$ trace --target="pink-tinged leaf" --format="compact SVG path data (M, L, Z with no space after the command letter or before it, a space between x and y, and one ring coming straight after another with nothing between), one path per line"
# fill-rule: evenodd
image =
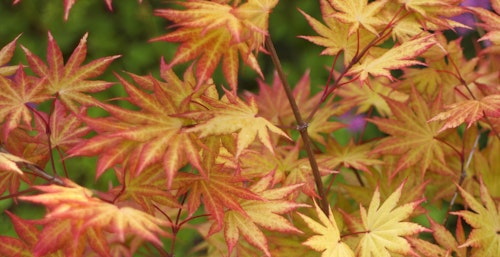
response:
M110 82L102 81L88 80L102 74L111 63L114 60L120 57L119 55L97 59L85 65L81 65L86 56L86 51L87 33L83 36L78 45L72 54L66 66L65 67L63 57L59 47L50 32L48 34L47 65L38 57L32 53L26 48L22 47L32 70L40 79L45 79L44 85L48 94L57 96L66 107L75 113L78 111L77 103L84 105L99 105L99 102L85 93L93 93L101 91L112 85Z
M296 228L285 218L281 215L289 212L301 207L307 207L309 205L301 204L286 200L286 197L299 189L303 184L294 185L278 188L272 188L272 183L274 179L274 172L271 172L258 181L249 188L253 192L263 197L263 200L240 200L241 205L244 212L232 210L225 213L224 218L224 234L228 248L230 253L236 245L240 234L251 244L255 246L265 253L266 256L271 256L268 247L268 241L266 237L259 227L272 231L277 231L285 233L302 233Z
M31 250L29 246L21 240L20 239L4 236L0 236L0 256L32 256Z
M467 100L449 105L445 107L448 110L438 114L428 121L430 122L435 121L445 120L445 123L439 131L439 133L449 128L454 128L465 122L468 128L475 122L485 117L493 117L495 118L500 117L500 95L489 95L481 99L477 100L475 99L471 100Z
M19 174L19 175L23 175L23 171L18 167L17 163L27 163L25 164L32 163L24 159L8 153L2 152L0 152L0 170L5 171L15 172Z
M244 178L231 174L227 174L220 170L212 170L209 177L205 177L186 173L179 173L175 176L172 188L179 190L178 194L190 191L186 200L188 204L188 213L193 214L199 207L202 201L207 212L215 222L214 226L211 229L210 234L214 233L222 229L224 216L224 207L244 214L245 213L237 199L258 200L263 200L263 198L243 186ZM221 169L220 164L211 169Z
M19 35L12 41L3 47L0 51L0 76L10 76L15 73L18 68L18 66L17 65L13 66L6 66L10 61L14 54L15 48L16 48L16 44L18 39L21 35Z
M374 76L383 76L392 79L390 72L392 70L414 65L426 65L420 61L413 59L415 58L435 44L437 43L433 35L423 37L404 42L400 45L394 47L377 57L368 56L358 64L354 66L348 73L350 75L357 75L362 82L366 81L369 73Z
M461 194L468 206L470 210L464 210L455 212L451 212L451 214L457 215L463 218L472 228L472 230L469 235L467 241L459 246L460 248L469 246L473 247L471 256L475 257L490 256L497 256L500 252L500 237L497 232L500 231L500 212L497 203L493 200L481 178L480 183L480 195L481 201L479 201L471 194L458 185L458 187Z
M32 120L32 112L28 105L32 103L39 103L49 98L47 94L43 94L43 81L34 81L26 75L22 66L20 64L13 80L0 76L0 118L4 123L2 124L3 128L3 139L6 140L10 132L21 124L30 125Z
M76 229L70 220L67 219L56 222L52 222L45 225L43 229L40 233L40 239L32 249L35 256L43 256L47 254L52 253L64 248L69 248L72 240L67 240L74 238L75 232L72 228Z
M6 211L11 220L15 230L20 239L21 239L29 246L34 246L38 240L39 236L39 232L35 225L31 223L32 222L20 218L8 211Z

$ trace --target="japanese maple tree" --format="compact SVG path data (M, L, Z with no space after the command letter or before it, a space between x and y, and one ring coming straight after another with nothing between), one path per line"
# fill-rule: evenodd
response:
M87 43L94 39L85 32L71 54L65 57L55 36L47 30L46 56L40 56L18 42L21 34L0 48L0 201L13 200L10 207L2 211L11 223L1 225L0 256L209 256L361 256L500 256L500 61L500 0L491 0L487 8L467 6L467 1L455 0L316 0L319 14L297 9L311 33L294 38L323 49L316 54L330 57L330 66L318 71L328 77L321 85L312 85L310 70L292 84L281 62L279 44L275 48L269 20L277 6L289 3L277 0L185 0L149 13L167 21L170 27L144 44L161 44L177 47L172 57L158 56L157 75L115 71L111 82L100 77L121 54L87 60ZM76 179L83 168L71 165L71 159L85 159L93 165L83 171L108 184L105 191ZM43 207L43 217L29 220L16 206ZM255 91L242 86L241 71L246 68L255 75ZM76 0L63 0L64 20L69 21ZM456 17L462 14L474 15L478 24L465 25ZM103 96L96 93L109 93L110 87L121 87L127 96ZM353 131L345 115L361 119L360 127ZM26 58L20 64L12 60L16 50ZM465 29L478 36L465 37L456 32ZM273 64L273 72L261 65L264 59ZM103 1L112 10L112 0ZM180 241L189 243L182 250Z

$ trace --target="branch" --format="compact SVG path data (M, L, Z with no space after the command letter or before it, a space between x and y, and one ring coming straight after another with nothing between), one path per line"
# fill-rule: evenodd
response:
M59 185L63 186L67 186L66 185L59 177L53 176L44 171L43 169L36 165L30 163L24 162L16 162L16 164L20 167L18 168L23 168L46 180L50 183ZM7 151L4 147L0 145L0 152L11 154L11 153Z
M297 124L297 128L301 135L313 174L316 186L317 191L320 198L320 206L325 215L328 215L329 211L329 206L323 186L317 162L315 158L313 153L311 141L307 132L307 128L309 124L304 121L301 115L295 100L293 96L292 90L286 79L279 59L272 41L269 35L266 38L266 47L270 55L274 65L277 71L281 81L287 97L298 125Z

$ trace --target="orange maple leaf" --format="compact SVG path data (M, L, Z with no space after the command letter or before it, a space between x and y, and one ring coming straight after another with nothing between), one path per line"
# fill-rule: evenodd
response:
M114 201L125 201L130 199L140 205L145 212L152 214L155 212L155 204L162 206L167 206L173 208L180 208L181 206L170 192L165 189L165 185L167 184L167 179L160 164L157 164L147 168L138 175L131 171L120 168L115 168L115 171L120 181L121 185L114 188L107 193L114 196L118 195ZM126 181L122 181L124 176Z
M189 214L193 214L199 207L202 200L206 211L216 221L211 228L209 234L215 233L223 228L224 212L225 207L242 213L246 213L237 199L258 200L263 200L263 198L243 186L244 178L230 174L222 170L222 165L216 165L207 177L184 172L180 173L174 178L173 189L178 189L178 195L186 193L189 190L188 196L186 200L188 204L188 210Z
M259 226L272 231L277 231L285 233L300 233L300 230L296 228L286 219L279 215L287 213L299 207L305 207L309 205L292 202L284 199L303 185L302 184L281 187L279 188L270 188L274 179L274 172L271 172L253 185L248 189L264 198L261 200L240 200L241 207L244 211L244 213L238 211L232 210L227 211L224 215L224 234L230 253L238 241L240 234L251 244L263 251L267 256L271 256L268 247L268 242L265 235L259 228Z
M86 105L98 105L98 101L87 95L84 92L93 93L101 91L112 85L112 83L104 81L91 81L87 79L101 75L112 61L121 55L117 55L98 59L82 66L83 61L85 60L87 49L86 44L88 34L85 34L65 65L62 52L50 32L48 34L49 39L47 53L47 65L38 57L31 52L27 48L22 47L25 53L31 69L39 78L44 80L44 85L46 93L50 95L56 95L67 108L73 112L77 112L78 108L75 102Z
M381 140L374 150L375 153L398 155L400 156L399 160L391 176L395 176L401 170L415 164L419 164L422 177L433 161L437 159L441 163L445 164L444 155L445 157L444 144L437 139L439 129L442 125L439 123L431 123L427 122L433 113L435 113L440 109L441 101L441 96L439 95L432 101L430 107L416 89L412 88L409 101L405 103L398 102L390 99L386 99L392 111L394 117L388 119L374 118L369 120L377 125L380 130L391 135Z
M469 236L466 242L458 247L464 247L473 246L472 257L493 256L498 256L500 253L500 237L498 234L500 230L500 207L491 197L485 185L481 179L480 192L481 202L479 202L469 193L462 188L458 187L462 196L470 209L451 213L461 217L472 227L472 231Z
M158 10L154 14L173 21L179 28L175 31L163 36L157 37L153 41L182 42L169 65L171 67L177 64L186 62L191 60L198 59L196 66L196 74L198 85L207 81L211 76L222 58L222 69L225 77L233 91L236 92L238 79L239 54L243 57L243 61L263 77L256 59L252 51L257 50L263 45L263 39L267 32L267 15L278 1L272 1L252 0L240 6L231 6L227 4L200 0L179 3L187 9L183 10L166 9Z
M90 131L89 127L83 125L82 120L72 113L67 110L61 103L57 98L53 104L53 110L50 116L49 124L50 128L50 136L51 144L52 148L59 148L64 151L65 151L79 143L84 140L83 137ZM87 109L83 108L79 110L77 115L83 115Z
M16 43L20 35L19 35L12 41L3 47L0 51L0 76L10 76L14 74L18 68L17 64L12 66L7 66L14 54L15 49L16 47Z
M54 225L63 221L69 221L65 226L57 228L52 237L57 236L58 231L63 231L67 229L76 233L73 237L77 237L83 234L89 229L101 229L115 233L121 242L125 242L125 236L131 234L160 245L162 244L158 237L168 235L161 227L169 224L167 221L157 218L137 209L126 206L117 206L94 197L91 190L81 187L67 179L64 179L66 186L51 185L43 186L34 186L33 188L44 192L38 195L18 197L22 200L28 201L45 205L49 211L43 220L43 223ZM69 228L74 225L78 224L78 228L74 231ZM67 240L74 240L70 236Z
M402 221L409 217L415 209L423 200L412 202L396 207L400 198L404 184L404 181L386 200L381 206L380 203L380 193L378 187L374 192L373 197L367 211L361 204L360 206L361 226L364 230L362 234L357 248L356 249L357 256L365 257L376 256L390 256L390 252L408 255L413 253L411 246L404 236L415 234L429 230L415 223ZM343 212L349 223L355 221L351 216Z
M49 96L43 93L43 81L34 81L27 76L21 64L19 65L13 81L3 76L0 76L0 119L2 122L3 132L2 139L6 140L10 132L22 123L29 126L32 120L32 111L28 105L32 104L39 103L49 98Z
M330 208L327 217L325 214L319 207L315 201L315 208L320 222L315 221L309 217L300 213L299 214L309 228L314 232L318 234L307 239L303 244L318 252L322 252L322 257L355 257L354 253L350 247L340 238L340 232L334 217Z
M350 75L358 75L362 82L367 80L369 74L376 76L383 76L392 79L392 76L390 70L398 69L413 65L426 65L422 61L412 60L428 49L436 43L433 35L428 35L408 41L407 41L386 51L379 56L367 56L359 63L353 66L353 68L347 73Z
M467 129L475 122L486 116L487 117L500 117L500 95L490 95L479 99L467 100L452 104L444 107L449 110L439 113L428 121L446 120L443 126L439 131L440 132L449 128L454 128L465 122L467 123Z
M147 167L156 163L162 163L169 186L178 169L186 164L186 159L201 172L203 172L199 154L199 139L192 133L185 132L184 127L190 125L192 121L174 115L179 112L189 110L189 101L196 97L186 93L186 90L173 91L169 86L175 87L177 82L181 84L178 78L169 73L172 84L161 82L151 77L145 78L132 76L142 89L136 86L117 75L121 83L129 95L129 101L140 108L140 112L129 110L110 105L100 105L113 115L109 117L96 119L84 118L87 124L93 129L99 132L98 135L85 142L79 144L69 151L70 156L77 155L93 155L99 153L101 158L98 164L97 176L117 163L125 161L128 166L133 167L139 173ZM153 94L146 92L144 84L150 83L153 88Z
M6 210L5 212L10 218L15 231L19 238L16 238L4 236L0 236L0 255L5 256L33 256L31 250L33 246L37 243L40 234L38 230L34 224L17 216Z

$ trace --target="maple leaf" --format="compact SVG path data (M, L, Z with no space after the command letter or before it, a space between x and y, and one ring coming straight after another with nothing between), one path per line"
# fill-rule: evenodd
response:
M60 101L56 100L53 104L54 108L50 116L49 124L50 128L50 134L51 146L54 148L59 148L64 151L65 151L74 146L82 141L84 136L90 132L90 128L83 125L82 120L77 117L77 116L70 112L62 105ZM82 109L78 111L78 115L83 115L87 109Z
M452 104L445 107L448 110L438 114L429 120L429 122L434 121L441 120L445 120L445 123L439 131L440 132L449 128L454 128L465 122L467 123L467 129L475 122L479 120L484 117L500 117L500 95L496 94L497 95L492 95L486 96L480 99L475 99L467 100Z
M332 104L327 104L315 113L308 125L307 130L308 133L311 138L312 139L326 146L325 140L322 134L327 135L336 131L341 128L347 127L342 123L330 120L332 116L334 116L339 109L344 109L343 107L339 108L335 108Z
M17 216L6 210L5 212L10 218L15 231L19 238L16 238L4 236L0 236L0 255L5 256L32 256L31 250L38 240L39 236L39 232L35 225Z
M470 29L471 28L453 19L455 17L466 12L465 8L459 5L463 2L460 0L431 0L427 1L415 0L407 0L401 1L401 0L397 1L404 5L405 9L409 11L408 17L416 20L424 28L431 30L444 30L458 28ZM442 11L446 9L446 13Z
M471 10L484 22L477 25L483 28L488 32L479 39L482 40L488 40L493 43L483 51L487 53L491 53L498 54L500 51L499 44L500 46L500 27L497 22L500 22L500 16L497 14L500 13L500 8L498 8L498 3L495 1L491 1L496 13L482 8L476 7L467 8Z
M397 164L391 176L392 177L405 168L417 164L419 165L422 176L434 160L444 164L445 162L444 158L445 154L442 143L437 138L438 133L441 123L427 123L432 113L436 113L440 108L441 96L439 95L432 101L429 107L422 96L413 87L408 103L401 103L390 99L386 99L393 113L394 117L389 119L374 118L369 120L378 126L380 130L391 135L391 136L381 140L374 150L375 153L401 155Z
M31 69L40 79L44 79L44 85L46 93L50 95L56 95L67 108L76 113L78 108L75 102L86 105L98 105L98 101L83 93L87 92L92 93L101 91L109 87L112 83L104 81L91 81L87 79L101 75L112 61L121 55L117 55L98 59L82 66L82 64L85 59L87 51L86 43L88 34L85 34L82 38L65 65L62 53L51 33L49 31L48 36L47 65L37 56L24 47L22 47L25 53Z
M10 76L14 74L18 69L18 65L10 66L6 66L9 62L13 56L16 47L16 43L20 35L19 35L12 41L3 47L0 51L0 76Z
M446 252L451 255L451 252L456 252L457 256L464 257L466 256L466 248L460 248L458 243L461 237L465 237L465 232L464 234L462 223L460 219L457 221L457 225L456 230L457 239L453 236L451 232L442 225L438 223L428 216L428 219L430 223L430 228L435 239L438 244L444 248L439 248L442 252ZM433 255L425 255L428 256L437 256L436 253ZM420 248L419 251L424 251L424 249ZM440 250L435 249L434 252L437 252Z
M376 256L391 256L390 252L409 255L413 253L411 246L404 236L415 234L429 230L417 224L403 221L412 214L414 210L423 200L412 202L396 207L400 198L404 184L404 181L386 200L381 206L380 203L380 193L378 187L375 191L367 211L361 204L360 209L361 225L364 231L361 237L357 248L356 249L357 256L365 257ZM348 222L352 222L353 218L349 215L343 212Z
M152 77L146 78L153 86L154 95L141 89L117 75L121 83L129 95L129 101L140 108L140 111L127 110L111 105L100 104L113 116L97 119L83 118L90 127L100 133L87 141L77 145L69 151L70 156L79 155L91 155L102 153L97 172L97 177L107 169L118 163L127 160L130 166L135 168L138 174L145 168L156 163L163 163L163 168L167 177L167 185L170 185L178 169L186 164L185 158L201 172L203 172L199 154L199 141L193 133L183 132L185 126L189 125L191 121L181 117L173 116L178 112L190 108L186 105L184 96L186 90L175 91L168 89L170 81L166 83L161 83ZM142 81L140 86L144 84L143 78L135 77L137 81ZM179 82L176 76L172 84ZM191 95L186 95L189 103ZM170 78L173 79L174 75L169 73Z
M180 190L176 193L179 195L186 193L189 189L189 193L186 200L188 204L188 213L193 214L199 207L202 200L206 211L216 221L210 230L209 234L215 233L223 228L224 212L224 207L243 213L246 213L238 201L239 198L250 200L263 200L263 198L245 187L241 184L246 180L239 176L233 175L221 170L223 165L217 165L207 177L183 172L179 173L175 176L172 188Z
M32 163L27 160L24 159L6 152L1 151L0 154L0 170L2 171L15 172L19 175L23 175L24 174L17 164L17 163L32 164Z
M206 111L189 112L178 116L194 119L199 123L192 128L185 129L186 132L201 132L199 137L205 137L209 135L220 135L238 132L237 139L237 146L236 157L255 140L256 137L273 153L273 148L268 130L289 139L287 134L264 118L257 116L258 109L254 99L250 96L248 105L230 92L226 92L226 97L227 101L222 101L202 96L200 97L214 108Z
M346 86L338 88L337 94L342 97L339 104L348 108L356 108L356 113L363 113L369 111L373 106L380 115L386 117L392 115L391 110L385 99L388 98L396 101L403 102L408 99L408 94L402 92L391 87L387 78L383 77L379 77L377 78L369 79L369 86L357 85Z
M417 60L412 60L428 49L436 43L433 35L429 35L404 42L400 45L396 46L385 52L381 55L376 57L368 56L359 63L353 66L353 68L347 73L350 75L359 75L359 80L363 82L368 79L368 74L375 76L383 76L392 79L392 76L390 70L398 69L413 65L426 65L422 62Z
M267 36L269 15L272 10L277 4L280 1L276 0L249 0L246 2L239 6L234 12L235 16L241 19L242 23L248 27L251 31L252 36L253 40L250 46L251 48L256 50L264 44L265 36Z
M360 48L367 46L376 36L370 33L360 33L359 40L358 38L349 36L349 25L345 23L340 22L333 16L336 12L327 0L321 0L320 3L322 16L326 26L299 9L299 10L305 17L309 24L320 36L298 36L320 46L326 47L326 49L321 52L321 55L336 55L343 51L344 51L344 64L347 65L358 52Z
M320 222L318 222L305 215L298 213L299 215L310 229L319 235L313 236L306 240L303 244L318 252L322 252L322 257L344 257L355 256L352 250L340 237L340 232L334 217L330 208L327 217L325 214L319 207L315 201L315 209Z
M48 99L48 95L42 94L43 86L41 82L34 81L28 77L24 71L23 67L19 65L13 81L3 76L0 76L0 120L2 120L3 134L3 139L6 140L10 132L21 124L30 125L32 120L32 111L28 105L34 103L38 103Z
M342 147L337 141L332 139L329 137L326 143L326 149L324 154L318 157L318 160L322 165L334 170L338 170L340 165L347 168L352 168L358 170L362 170L366 172L370 173L368 167L370 166L383 164L383 162L371 156L371 152L374 145L373 143L366 143L362 145L355 145L352 139L348 144Z
M468 237L466 242L459 246L459 248L472 246L473 248L471 257L488 256L496 256L500 254L500 237L499 233L500 229L500 209L498 204L494 202L481 178L480 185L480 192L481 202L477 201L472 195L459 186L457 187L468 206L471 210L464 210L456 212L451 212L451 214L457 215L463 218L472 228L472 230Z
M258 95L251 92L245 92L245 96L254 98L259 110L258 114L273 123L285 127L290 127L296 124L295 117L291 108L281 81L277 73L275 73L273 81L271 85L266 84L263 80L258 79L259 88ZM302 114L310 114L321 99L322 94L317 94L311 97L310 71L308 69L296 84L294 87L292 92L298 107ZM343 108L336 107L333 111L330 109L331 115L342 114ZM325 117L328 114L322 113ZM323 119L317 119L319 120L326 121Z
M224 233L230 254L238 241L240 233L251 244L263 251L267 256L271 256L268 247L268 242L263 232L259 229L258 225L268 230L286 233L300 233L301 231L296 228L286 219L279 215L287 213L299 207L306 207L307 205L284 200L288 196L302 186L301 184L281 187L282 188L270 188L274 179L274 173L273 171L248 188L250 190L263 198L262 200L241 200L240 203L244 213L232 209L224 214Z
M267 34L267 21L262 22L262 18L267 20L267 14L277 1L267 3L257 0L250 1L240 6L234 7L227 4L200 0L179 3L188 9L183 10L165 9L155 11L156 15L173 21L179 28L175 31L163 36L157 37L152 41L182 42L169 65L171 67L177 64L197 59L196 70L196 76L199 84L206 82L211 76L222 58L222 69L225 77L233 91L236 92L239 65L238 54L242 56L245 63L263 77L260 68L252 51L260 48L263 43L263 37L258 34Z
M180 208L180 205L170 192L164 189L167 182L165 174L162 169L161 165L157 164L147 168L137 176L135 172L131 172L123 169L116 168L117 177L121 178L125 177L125 181L120 181L122 185L112 189L108 194L115 196L115 195L119 195L114 201L123 201L131 199L142 207L148 214L153 214L155 210L155 204L159 204L161 206L166 206L174 208Z
M245 178L254 179L262 178L271 171L275 172L273 178L274 178L273 185L281 183L285 186L300 184L304 185L299 190L294 192L289 195L289 199L296 199L300 192L312 197L318 197L315 189L314 180L310 166L307 158L300 158L299 152L301 144L297 142L294 146L282 145L275 148L274 155L267 151L263 152L264 151L247 150L243 152L238 159L240 163L241 173ZM318 163L321 176L325 176L334 173L331 169L327 169L322 163Z
M368 0L356 0L352 1L340 0L330 0L330 2L335 9L340 11L331 15L336 18L340 21L344 23L350 24L348 35L352 34L358 29L360 25L362 26L372 33L378 36L377 27L378 27L384 24L381 19L376 16L388 1L384 0L375 1L368 4Z
M124 243L126 234L132 234L152 242L156 244L161 245L158 235L167 236L165 231L159 227L168 225L168 222L150 215L137 209L126 206L120 207L94 197L91 190L81 187L67 179L64 179L65 187L56 185L38 186L32 187L42 192L41 194L30 196L21 196L19 199L45 205L49 211L43 220L44 223L59 226L53 230L55 231L43 233L46 235L54 233L51 238L57 237L61 231L72 231L75 238L85 233L88 228L101 229L116 233L120 241ZM55 225L64 220L69 222L64 225ZM71 229L75 224L80 224L76 229ZM69 240L73 237L67 235Z

